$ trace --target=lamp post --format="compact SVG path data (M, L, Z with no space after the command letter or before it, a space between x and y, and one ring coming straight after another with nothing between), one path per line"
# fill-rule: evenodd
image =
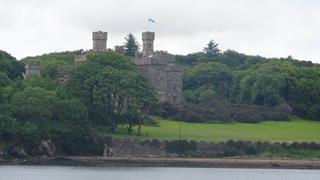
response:
M181 140L181 123L182 123L180 118L179 123L179 140Z

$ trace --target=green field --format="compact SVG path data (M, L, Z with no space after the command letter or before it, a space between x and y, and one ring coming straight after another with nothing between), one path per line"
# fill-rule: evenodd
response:
M268 121L258 124L233 123L225 124L216 124L194 123L189 123L181 122L181 133L182 139L192 140L213 141L223 141L232 139L237 140L267 141L285 141L290 142L297 141L320 142L320 122L295 119L296 120L282 122ZM136 136L136 127L134 130L133 135L129 136L126 133L125 129L120 127L118 133L113 136L124 138L137 138L142 139L147 138L166 139L170 140L175 139L179 139L179 121L160 120L159 121L159 126L142 126L142 136ZM99 132L106 132L108 127L99 126L97 128Z

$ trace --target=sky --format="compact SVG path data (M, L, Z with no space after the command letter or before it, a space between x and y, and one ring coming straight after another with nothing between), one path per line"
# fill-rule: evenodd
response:
M307 60L320 63L320 1L316 0L0 0L0 49L9 53L19 59L28 56L33 56L51 52L92 48L92 36L91 32L100 30L108 32L108 48L112 48L116 45L122 45L127 34L132 33L142 45L140 34L144 31L154 31L156 35L155 50L165 50L173 54L186 54L201 51L206 44L212 39L219 43L220 49L224 51L230 49L250 55L258 55L268 57L286 57L290 55L296 59ZM157 23L149 23L148 18L154 19Z

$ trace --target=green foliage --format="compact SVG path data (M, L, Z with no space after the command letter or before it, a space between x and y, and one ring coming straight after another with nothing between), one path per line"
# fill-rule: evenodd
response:
M204 49L203 52L206 54L207 58L212 58L217 57L220 53L220 49L219 51L218 45L214 40L210 40L210 41Z
M217 98L217 95L214 90L210 89L211 88L206 88L205 85L194 90L188 90L184 91L184 96L187 101L190 102L196 103L203 102Z
M188 96L187 97L193 102L197 102L206 100L210 100L207 98L214 98L216 93L219 94L219 98L228 98L230 94L230 90L232 83L232 75L230 69L226 66L220 63L212 62L207 63L201 63L186 70L184 74L183 85L184 90L192 90L186 92ZM197 99L192 98L192 96L196 97ZM198 92L203 91L205 92Z
M126 41L124 45L125 47L125 55L131 57L135 57L136 52L140 50L139 49L140 46L137 41L135 37L130 33L129 33L127 37L125 39Z
M5 52L0 50L0 73L4 73L5 74L12 80L16 79L17 78L22 78L22 74L24 71L24 65L20 62L16 60L17 59L13 57L9 54Z
M319 88L320 82L320 69L318 65L308 62L295 60L291 57L276 59L268 59L258 56L249 56L228 50L208 61L201 53L195 54L190 54L186 56L178 56L178 61L184 65L183 93L187 103L198 103L218 99L238 103L268 107L274 107L283 104L287 104L294 114L304 118L319 120L320 118L319 110L320 104Z
M56 107L57 101L57 97L55 92L53 91L48 91L42 88L38 87L28 87L21 92L19 92L13 96L11 103L13 113L16 118L20 120L25 122L28 121L39 122L46 121L50 120L53 114L54 108Z
M88 60L77 68L75 72L72 76L69 85L72 90L78 97L82 98L84 103L89 111L89 119L93 122L98 122L108 124L112 126L113 131L115 131L117 126L121 121L121 117L125 115L127 116L129 112L143 113L147 106L154 104L156 102L152 89L150 85L143 75L139 73L134 65L129 58L124 57L110 51L102 54L93 54L88 56Z
M319 92L320 84L320 70L317 68L304 68L299 70L296 74L290 75L293 77L289 83L288 82L288 87L287 98L295 113L300 116L306 118L316 120L320 120L320 103L319 105L320 97L320 90Z
M281 66L279 68L279 64L267 64L259 67L252 71L247 72L247 74L243 76L240 82L240 101L246 103L250 104L254 104L264 106L274 106L280 104L283 100L284 92L283 92L286 85L285 78L284 74L283 74Z
M27 57L21 60L21 62L25 63L40 62L40 65L43 67L42 76L47 77L54 79L58 78L60 74L67 74L73 69L74 63L74 56L84 51L82 50L75 50L77 51L72 51L60 52L45 54L39 56L31 57Z
M0 114L0 136L3 141L9 142L13 142L15 138L15 135L19 127L17 122L16 119L13 118L7 115Z
M104 146L103 142L99 140L95 134L89 129L81 126L73 126L75 127L70 127L61 129L55 128L52 132L53 136L53 140L57 146L58 151L59 151L67 155L87 155L85 156L93 155L95 156L103 154L103 150Z
M86 107L79 99L73 98L75 99L62 99L57 101L57 104L54 110L53 119L59 121L67 123L78 124L84 124L88 123L88 112Z
M174 119L178 119L183 121L192 122L229 122L234 121L246 123L258 123L262 121L269 120L289 120L289 115L285 112L284 112L277 108L257 107L259 106L232 103L225 101L212 100L204 102L197 104L185 104L179 107L178 106L173 114L172 112L167 114L167 117Z
M6 74L1 72L0 73L0 88L3 87L7 86L10 82L10 80Z
M179 55L176 56L176 61L181 64L184 65L189 65L198 64L196 63L207 61L207 57L206 57L205 53L201 52L199 52L195 53L189 54L185 56Z

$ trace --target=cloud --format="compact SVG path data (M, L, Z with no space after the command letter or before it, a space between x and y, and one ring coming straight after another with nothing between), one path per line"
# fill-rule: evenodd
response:
M320 51L317 50L320 44L320 21L319 2L315 0L229 0L179 0L175 1L169 0L86 0L82 1L74 0L28 0L1 0L0 5L0 48L8 51L19 58L30 55L34 55L54 51L59 51L83 48L91 48L91 32L97 30L109 31L108 47L123 43L124 36L131 32L141 40L141 32L150 29L156 31L156 48L167 50L173 53L184 54L202 50L203 46L212 38L219 42L222 49L233 49L245 53L270 57L286 56L291 55L296 58L311 60L320 62ZM150 17L156 20L157 24L149 24L146 19Z

